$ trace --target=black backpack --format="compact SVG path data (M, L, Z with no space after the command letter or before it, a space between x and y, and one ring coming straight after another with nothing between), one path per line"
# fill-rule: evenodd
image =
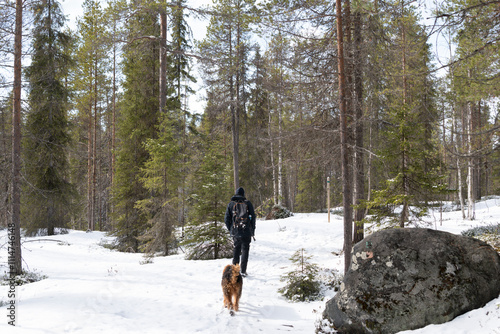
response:
M232 217L233 225L233 230L234 232L239 231L241 231L245 229L249 226L249 217L247 201L236 201L233 206L232 211L233 219Z

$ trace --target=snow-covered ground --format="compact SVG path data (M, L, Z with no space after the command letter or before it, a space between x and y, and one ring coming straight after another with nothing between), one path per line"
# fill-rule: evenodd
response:
M336 293L330 290L323 301L304 303L289 303L276 291L285 284L280 281L280 276L292 270L293 266L289 259L297 249L304 248L313 257L311 261L323 268L343 269L343 257L335 254L340 252L343 242L342 218L334 215L328 224L326 214L298 214L282 221L257 221L256 242L252 242L248 268L249 276L245 279L239 312L232 318L223 308L220 281L223 268L231 260L187 261L180 255L154 258L153 263L145 264L142 255L111 251L101 246L102 242L110 240L103 233L74 231L64 235L23 239L22 249L25 268L49 276L44 280L19 287L17 291L19 298L16 327L8 326L7 305L0 308L0 333L145 333L279 333L283 332L314 333L316 321L320 319L326 301ZM500 333L500 297L483 307L465 314L450 322L403 333L453 333ZM458 211L443 213L442 226L437 212L429 217L430 227L456 233L468 228L500 222L500 197L476 204L476 221L463 221ZM0 237L0 275L7 271L6 230L2 230ZM7 302L8 286L0 286L0 301Z

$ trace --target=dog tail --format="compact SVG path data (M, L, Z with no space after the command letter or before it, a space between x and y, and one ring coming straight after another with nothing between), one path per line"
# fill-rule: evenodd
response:
M232 284L236 284L239 276L240 276L240 265L238 264L236 264L232 266L232 270L231 281Z

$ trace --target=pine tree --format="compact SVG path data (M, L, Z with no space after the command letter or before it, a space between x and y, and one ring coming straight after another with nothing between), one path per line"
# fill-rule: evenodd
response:
M10 96L4 99L0 99L0 190L0 222L1 220L0 226L6 228L9 220L9 183L11 183L12 177L11 178L12 168L12 140L11 136L12 132L12 93Z
M217 91L218 100L211 101L217 104L220 111L227 114L226 121L231 130L232 137L233 173L234 189L238 188L240 183L239 171L240 167L240 120L245 111L247 84L247 72L248 62L250 25L257 20L252 12L254 4L254 0L216 0L214 4L213 11L217 14L212 16L207 32L207 36L199 45L200 53L204 55L202 61L202 69L205 76L205 81L211 90Z
M30 110L27 116L23 147L25 166L25 173L28 184L25 189L23 212L28 222L26 226L28 233L36 233L40 230L44 230L48 235L54 235L56 227L66 227L68 222L68 209L72 194L72 187L67 180L68 168L68 161L66 151L69 141L67 113L68 103L68 92L62 81L67 73L69 60L64 50L70 42L68 35L60 30L64 24L64 18L58 2L53 0L41 0L34 5L35 23L33 34L33 48L34 52L31 65L27 68L26 73L29 83L29 97Z
M291 112L291 105L287 97L289 90L289 75L285 66L290 49L288 49L289 43L280 31L276 36L273 37L270 44L271 46L267 53L269 78L270 110L269 127L275 129L273 135L274 138L270 138L275 148L275 152L273 158L275 162L273 164L273 184L275 196L275 205L282 206L284 199L284 180L286 175L284 168L284 121L286 118L286 114Z
M22 72L22 36L23 14L23 0L16 0L15 21L14 52L14 73L13 96L12 129L12 152L11 215L11 219L8 225L8 231L9 247L11 247L11 252L9 252L9 272L11 278L22 273L21 238L21 94Z
M481 197L484 193L488 193L488 166L492 165L490 161L490 153L495 150L490 131L492 127L490 111L491 98L499 95L500 80L496 74L499 57L498 37L498 21L496 17L498 13L498 6L493 3L473 0L465 1L449 1L446 5L445 10L452 13L462 13L459 18L454 15L447 16L447 22L455 34L454 40L457 46L454 62L450 72L454 96L454 105L458 115L455 125L456 136L460 137L461 147L457 148L457 153L458 166L465 166L467 184L467 219L473 220L475 216L474 202Z
M79 193L86 193L86 228L90 230L99 229L104 229L106 223L101 219L106 216L105 201L102 197L107 191L110 181L108 177L102 175L102 170L108 169L104 156L104 131L110 131L108 127L102 126L107 104L107 97L111 89L108 77L110 66L108 50L109 46L107 37L108 32L105 23L105 14L100 5L99 1L93 0L85 0L83 4L84 14L78 21L77 42L75 53L77 64L72 82L75 93L74 100L75 106L78 112L73 119L75 125L74 137L77 142L87 142L86 148L82 145L77 146L74 158L74 176L80 181Z

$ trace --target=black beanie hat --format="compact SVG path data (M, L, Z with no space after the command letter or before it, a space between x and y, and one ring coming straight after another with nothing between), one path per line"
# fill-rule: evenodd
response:
M240 187L236 190L236 194L241 196L245 196L245 192L243 188L241 187Z

